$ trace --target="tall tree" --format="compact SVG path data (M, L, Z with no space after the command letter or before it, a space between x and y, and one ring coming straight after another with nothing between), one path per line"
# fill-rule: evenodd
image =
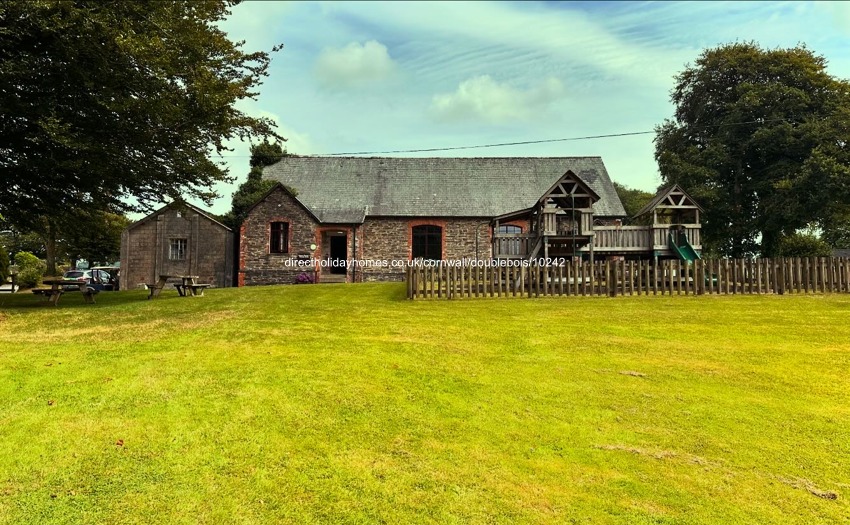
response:
M216 24L227 16L234 0L156 1L79 0L72 2L57 0L6 0L0 4L0 214L21 229L60 219L67 210L140 211L159 201L193 196L209 202L212 184L230 179L224 166L210 158L227 150L225 143L230 138L278 137L269 119L251 117L235 107L237 101L256 98L256 90L269 69L269 53L242 51L243 42L231 42ZM55 239L55 229L49 226L48 235Z
M615 190L622 203L628 217L627 220L631 219L653 198L654 194L642 190L631 188L613 181Z
M222 222L236 232L244 220L249 209L273 187L278 183L272 180L264 180L262 176L264 167L277 163L284 157L291 156L279 142L272 142L265 141L251 146L250 170L246 181L233 193L231 210L222 218Z
M736 257L757 253L769 256L778 253L781 239L813 223L827 231L842 227L844 218L850 217L850 83L827 74L825 59L802 46L789 49L764 50L755 43L735 43L704 51L693 66L689 66L677 77L671 98L676 107L675 115L657 128L655 156L664 182L679 182L706 210L703 219L704 243L709 250Z
M120 253L121 235L124 229L130 224L130 220L122 215L97 211L93 212L75 212L73 222L66 222L62 227L62 249L69 259L85 259L91 264L96 262L107 263L118 260Z

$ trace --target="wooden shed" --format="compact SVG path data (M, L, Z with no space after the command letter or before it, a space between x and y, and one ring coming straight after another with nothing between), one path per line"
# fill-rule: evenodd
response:
M144 283L154 283L160 275L198 275L198 282L210 283L216 287L230 287L233 283L234 259L234 239L232 230L219 222L203 210L186 203L171 203L136 222L122 232L121 247L121 289L133 289Z

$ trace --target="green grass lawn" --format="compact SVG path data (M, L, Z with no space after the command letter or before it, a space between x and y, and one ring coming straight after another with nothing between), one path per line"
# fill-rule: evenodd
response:
M699 523L848 523L850 512L850 296L735 296L406 301L402 284L267 287L209 290L203 298L180 298L172 290L149 302L145 290L99 294L95 306L68 292L54 309L30 294L0 295L0 523Z

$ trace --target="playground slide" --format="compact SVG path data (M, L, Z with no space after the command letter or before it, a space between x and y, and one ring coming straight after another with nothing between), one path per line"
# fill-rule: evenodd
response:
M691 262L702 258L692 247L684 236L681 236L677 244L674 234L670 232L668 239L670 248L683 260Z

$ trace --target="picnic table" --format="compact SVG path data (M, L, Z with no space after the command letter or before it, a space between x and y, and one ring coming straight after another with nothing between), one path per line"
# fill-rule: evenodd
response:
M158 282L147 285L150 291L148 299L158 297L160 293L167 283L169 279L181 279L181 284L174 284L174 287L180 296L203 296L203 291L212 285L196 283L199 276L168 275L164 274L159 276Z
M48 302L55 306L58 304L59 299L66 291L67 287L75 286L79 289L84 299L85 303L90 304L95 303L94 295L98 292L94 288L87 286L88 282L84 279L45 278L42 282L47 285L51 285L51 288L38 288L32 289L32 293L39 295L43 295Z

